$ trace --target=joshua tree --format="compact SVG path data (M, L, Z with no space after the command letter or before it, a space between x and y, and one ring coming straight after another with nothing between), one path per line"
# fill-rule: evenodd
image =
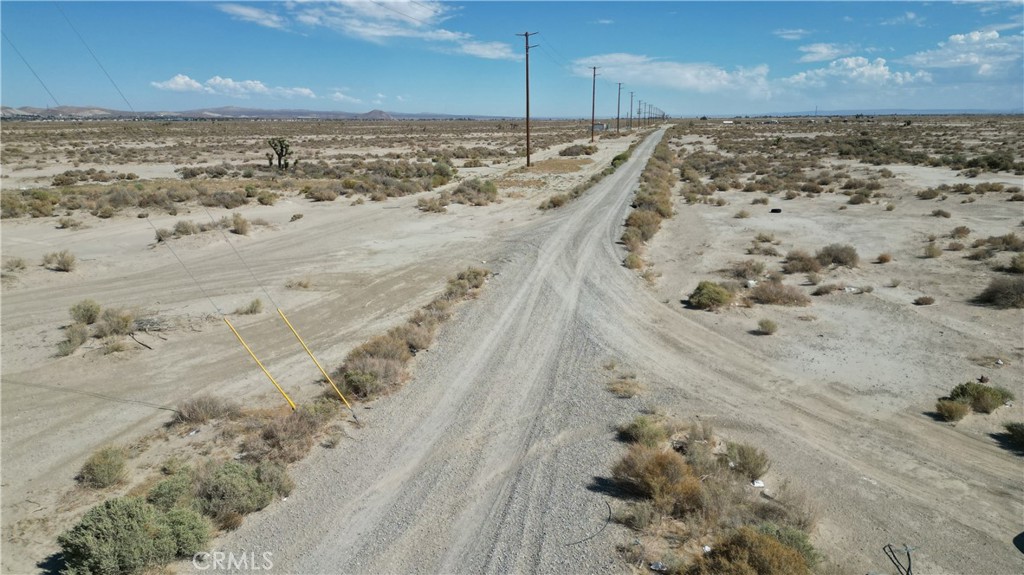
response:
M289 143L283 138L270 138L268 143L277 157L277 168L282 169L287 168L288 164L286 158L291 154Z

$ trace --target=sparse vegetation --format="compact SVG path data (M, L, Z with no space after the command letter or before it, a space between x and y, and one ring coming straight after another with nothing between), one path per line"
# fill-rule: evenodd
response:
M262 313L263 309L263 301L259 298L255 298L247 305L237 308L234 312L235 315L253 315Z
M1011 444L1020 450L1024 450L1024 422L1009 422L1004 424L1004 428L1010 440Z
M766 281L760 283L751 290L749 294L749 298L756 303L770 305L801 306L810 305L810 299L802 290L795 286L792 286L772 281Z
M709 281L701 281L697 287L689 296L689 304L698 309L715 310L727 305L733 300L733 293L728 289L720 284Z
M101 310L100 304L90 299L86 299L72 306L69 311L71 317L75 322L90 325L96 322L99 318Z
M919 296L913 301L914 305L923 306L931 305L935 303L935 299L930 296Z
M57 355L63 357L71 354L85 343L88 339L88 327L83 323L74 323L67 327L65 333L65 339L57 344Z
M134 331L135 315L132 311L114 308L108 308L103 310L98 321L96 322L94 330L96 337L103 338L114 336L128 335Z
M240 407L236 402L209 395L200 395L184 401L178 407L175 419L175 423L196 424L203 424L212 419L236 417L240 412Z
M127 478L126 462L127 454L125 448L109 446L100 449L90 456L81 469L77 478L79 482L86 486L94 488L106 488L123 482Z
M955 386L947 398L940 398L940 404L944 401L964 404L974 411L986 414L990 413L1003 404L1014 399L1013 393L1003 387L991 386L978 382L971 381ZM948 410L952 408L948 405L944 407Z
M758 331L763 335L770 335L775 334L778 328L777 324L773 321L769 319L761 319L758 323Z
M890 262L893 260L893 256L887 252L882 252L876 259L877 263L881 264L885 264Z
M67 250L63 250L59 252L53 252L45 254L42 261L42 265L47 268L57 271L66 272L70 272L74 270L77 262L75 256Z
M992 279L984 291L975 298L976 303L987 305L1002 309L1011 308L1024 308L1024 277L1016 277L1010 278L998 277Z
M814 257L802 250L793 250L786 254L786 259L782 267L782 271L787 274L817 272L821 270L822 264Z
M936 405L936 410L944 420L952 422L959 421L970 412L970 405L964 402L945 399L946 400L939 400Z
M858 266L859 262L859 256L855 248L849 245L832 244L818 250L815 255L815 259L823 266L827 266L833 264L850 268L854 268Z
M605 386L608 391L617 397L624 399L632 398L640 394L643 390L642 384L632 375L622 375L610 381Z
M251 228L251 224L245 217L238 213L234 213L232 216L232 223L231 232L240 235L248 235Z
M923 252L923 257L927 259L936 258L940 257L943 253L943 249L935 243L928 242L925 246Z

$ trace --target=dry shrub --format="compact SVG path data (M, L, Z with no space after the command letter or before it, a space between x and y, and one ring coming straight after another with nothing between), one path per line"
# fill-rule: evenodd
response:
M631 398L640 394L643 390L643 386L634 376L628 375L624 375L606 383L605 389L617 397L625 399Z
M13 272L24 271L27 267L27 263L25 259L20 257L12 257L4 262L3 266L3 270L9 272Z
M1024 308L1024 277L1017 277L1013 278L993 278L983 292L974 299L976 303L988 305L1001 309L1012 308Z
M95 331L95 335L100 338L104 338L119 335L127 335L134 332L135 316L133 311L114 308L109 308L102 311L99 319L96 323Z
M698 309L716 310L731 303L734 294L724 286L718 283L709 281L701 281L697 287L689 296L689 301L692 306Z
M94 488L104 488L123 482L127 477L126 461L128 452L123 447L107 446L92 454L87 460L81 469L76 479L84 485Z
M967 237L971 232L970 228L966 226L957 226L950 232L950 237L954 239L962 239Z
M770 335L775 334L778 328L777 324L773 321L769 319L761 319L758 323L758 330L761 334L766 335Z
M420 211L436 213L445 213L450 202L449 195L446 193L441 193L435 197L427 199L428 198L420 198L417 203L417 207Z
M752 481L760 478L767 472L770 467L770 462L768 456L763 451L747 444L730 442L728 445L728 456L730 460L734 465L734 470L743 475Z
M815 255L815 259L823 266L827 266L832 264L844 266L850 268L858 267L859 257L854 247L849 245L831 244L818 250Z
M694 563L685 571L686 575L810 575L811 572L806 561L799 551L784 544L774 537L760 533L749 527L741 527L731 535L724 538L713 544L711 552L698 557Z
M806 252L802 250L793 250L787 253L785 262L782 267L782 271L787 274L817 272L821 270L821 265L817 259Z
M621 240L629 252L638 252L643 243L643 239L642 234L638 228L627 227L624 231Z
M433 340L433 331L430 324L420 325L411 322L390 330L388 335L405 341L408 349L413 353L423 350L428 349Z
M746 280L754 280L759 278L765 273L765 266L763 263L750 259L743 261L734 263L729 270L729 274L733 277Z
M312 446L316 437L322 430L335 411L337 403L324 398L312 404L300 406L297 410L263 420L254 421L249 433L243 441L240 448L246 460L257 461L273 461L288 464L302 459Z
M312 284L311 280L307 276L302 278L296 278L288 280L285 284L285 287L291 289L309 289Z
M263 304L261 299L257 298L246 305L236 309L233 313L237 315L253 315L261 313L263 310Z
M76 322L89 325L95 323L99 317L101 309L100 304L90 299L86 299L73 305L69 311L71 318Z
M1024 450L1024 422L1009 422L1004 424L1004 427L1009 437L1010 442L1018 449Z
M960 420L968 414L970 410L970 406L965 402L950 400L939 400L936 405L936 410L942 417L946 421L954 422Z
M893 257L890 253L884 252L878 256L876 261L880 264L884 264L888 263L892 261Z
M644 260L639 256L634 253L629 253L625 258L623 264L626 268L635 270L644 268Z
M758 284L750 292L750 299L757 303L771 305L804 306L810 305L810 298L801 290L797 287L770 281L766 281Z
M665 451L640 444L633 444L625 456L612 469L614 479L624 489L640 496L650 498L657 509L675 513L679 513L698 508L700 504L700 496L701 486L700 479L694 476L682 456L673 450Z
M914 306L915 305L923 306L928 305L932 305L935 301L934 297L928 296L920 296L913 301Z
M241 414L241 407L234 401L208 395L200 395L186 400L179 404L173 423L190 424L203 424L212 419L225 418L231 419Z
M174 236L183 236L192 235L200 233L200 226L193 221L189 220L180 220L175 223L173 230Z
M642 531L652 524L658 517L658 512L650 501L639 501L629 505L627 509L623 512L616 513L614 517L615 521L637 531Z
M642 241L648 241L655 235L659 228L663 218L657 212L646 210L634 210L628 216L626 222L626 227L636 229L639 231Z
M314 190L310 190L305 193L306 197L316 202L328 202L336 200L339 196L339 192L329 189L318 189Z
M746 210L740 210L734 214L734 218L739 219L745 219L750 217L750 213Z
M240 235L248 235L251 228L250 222L245 217L235 212L232 216L231 232Z
M83 323L75 323L67 327L65 334L65 339L57 344L57 355L63 357L72 353L87 341L88 337L88 327Z
M219 520L229 514L237 514L241 516L264 508L272 501L274 494L272 488L260 482L254 466L231 461L220 463L209 463L198 470L196 480L196 498L198 506L203 513Z
M1014 395L1010 391L1000 387L987 385L971 381L956 386L951 392L948 399L968 403L973 410L982 413L990 413L1003 404L1014 399Z
M47 268L57 271L70 272L74 270L76 266L76 257L67 250L63 250L59 252L53 252L45 254L42 261L42 265Z
M928 259L940 257L943 252L941 248L937 244L933 243L928 243L925 247L923 251L923 257Z
M664 422L653 416L645 415L640 415L628 424L623 424L618 427L618 431L620 436L623 440L644 445L650 447L656 447L661 443L667 440L669 436L669 431L667 426Z
M816 288L811 295L816 296L821 296L830 294L835 291L844 289L841 285L835 284L824 284L816 287Z
M1012 257L1008 265L1003 268L1004 271L1016 274L1024 274L1024 253L1020 253Z
M934 217L950 218L951 216L950 212L940 209L936 209L930 214Z

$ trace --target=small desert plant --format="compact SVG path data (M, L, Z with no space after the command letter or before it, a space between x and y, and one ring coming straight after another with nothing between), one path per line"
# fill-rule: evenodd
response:
M223 418L232 418L240 414L240 407L233 401L209 395L200 395L181 402L178 407L174 423L203 424L212 419Z
M957 226L950 232L950 237L954 239L962 239L967 237L971 232L970 228L966 226Z
M628 510L615 514L615 521L637 531L642 531L654 522L659 514L650 501L639 501L629 505Z
M183 236L192 235L200 233L200 226L193 221L189 220L180 220L175 223L173 230L175 236Z
M165 228L161 228L156 230L155 235L155 239L158 243L160 242L164 242L175 236L172 230Z
M133 311L111 308L102 311L99 319L96 324L96 336L102 338L118 335L126 335L134 331L135 317Z
M100 449L89 457L81 469L77 478L79 482L89 487L98 488L105 488L119 483L125 480L127 476L126 463L127 451L122 447L108 446Z
M240 235L248 235L251 227L250 222L245 217L235 212L232 216L232 223L231 232Z
M821 296L830 294L835 291L842 289L842 286L835 284L824 284L816 287L816 288L811 295L816 296Z
M770 535L760 533L749 527L741 527L736 532L712 545L712 551L699 557L684 571L679 572L688 575L732 575L747 574L768 575L809 575L811 572L806 561L799 551L786 545Z
M233 312L237 315L252 315L261 313L263 310L263 304L261 299L257 298L248 303L250 304L238 308Z
M932 296L920 296L913 301L913 305L923 306L930 305L934 304L935 300Z
M58 220L58 229L76 229L82 226L82 223L70 217L63 217Z
M689 296L689 301L692 306L699 309L715 310L729 304L733 298L733 294L725 287L720 284L709 281L701 281L697 287Z
M92 299L86 299L72 306L69 311L71 318L76 322L89 325L95 323L99 317L101 309L100 305Z
M619 425L618 430L621 437L626 440L634 443L638 443L650 447L655 447L660 443L668 439L668 431L664 423L652 416L640 415L628 424Z
M990 305L999 308L1024 308L1024 277L1017 277L1011 278L999 277L992 279L984 291L975 298L975 303Z
M893 257L891 253L886 252L879 254L876 261L880 264L884 264L888 263L892 261Z
M57 271L68 272L73 271L76 266L76 257L67 250L61 250L63 251L47 253L43 258L43 266Z
M804 306L810 305L810 298L801 290L797 287L783 284L771 281L768 281L757 284L750 292L750 299L757 303L771 305Z
M761 450L747 444L729 442L727 449L727 454L730 460L734 465L735 470L752 481L761 478L770 468L770 461L767 455Z
M945 421L953 422L958 421L967 415L970 410L970 406L966 403L961 401L949 400L943 400L937 401L936 410Z
M814 272L810 272L805 275L805 280L811 285L817 285L821 282L822 278L819 274Z
M643 388L634 376L624 375L608 382L605 387L611 393L617 397L625 399L631 398L639 395Z
M925 247L923 251L923 258L936 258L941 256L943 252L941 248L937 244L933 243L928 243Z
M750 217L750 213L746 210L740 210L734 214L734 218L739 219L745 219Z
M946 249L950 251L961 251L965 249L965 245L960 242L951 242L947 245Z
M27 267L27 263L25 259L20 257L13 257L4 262L3 266L3 270L9 272L16 272L25 270Z
M760 278L765 273L765 267L763 263L751 259L734 263L729 271L730 275L739 279L752 280Z
M88 340L88 327L83 323L75 323L67 327L64 340L57 344L57 354L63 357L71 354Z
M758 330L761 334L766 335L770 335L775 334L778 328L777 324L773 321L769 319L761 319L758 323Z
M950 218L951 216L950 212L941 209L937 209L932 211L931 215L934 217Z
M793 250L787 253L785 262L782 267L782 271L787 274L817 272L821 270L821 265L818 260L806 252L801 250Z
M270 503L274 495L273 489L259 481L255 467L232 461L217 464L210 464L200 470L196 490L198 506L206 514L214 518L232 512L243 515L260 510Z
M1008 265L1003 268L1006 272L1017 274L1024 274L1024 253L1019 253L1012 257Z
M818 250L815 255L815 259L823 266L827 266L831 264L839 265L851 268L857 267L859 261L859 257L854 247L849 245L831 244Z
M291 289L309 289L312 284L311 280L307 276L302 278L296 278L288 280L285 284L285 287Z
M1019 449L1024 449L1024 422L1009 422L1004 424L1004 428L1009 436L1010 442Z
M949 395L949 400L958 401L969 403L973 410L982 413L990 413L1003 404L1014 399L1014 395L1010 391L1000 387L987 385L977 382L971 381L955 386Z
M289 221L292 222L296 221L303 218L303 214L301 213L296 213L291 216Z
M699 478L695 477L680 454L672 450L667 451L637 443L632 445L624 458L613 466L612 473L616 482L626 490L641 496L650 498L655 507L661 510L673 511L677 509L696 508L700 503L701 484Z
M104 355L126 351L128 348L126 343L121 339L117 337L108 337L103 339L101 349Z
M629 253L624 260L624 266L629 269L642 269L644 265L643 259L634 253Z

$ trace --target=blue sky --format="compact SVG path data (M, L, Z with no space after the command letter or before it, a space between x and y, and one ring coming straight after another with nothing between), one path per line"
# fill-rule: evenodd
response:
M616 114L617 82L623 82L622 113L625 117L630 95L679 116L780 113L818 109L952 109L1021 110L1024 106L1024 5L1021 0L1002 2L532 2L342 0L334 2L4 2L0 2L3 34L0 100L7 106L85 105L124 109L152 111L231 106L365 112L375 108L390 111L523 116L524 103L523 31L538 32L531 40L531 111L534 116L589 117L592 66L598 66L597 114L609 118Z

